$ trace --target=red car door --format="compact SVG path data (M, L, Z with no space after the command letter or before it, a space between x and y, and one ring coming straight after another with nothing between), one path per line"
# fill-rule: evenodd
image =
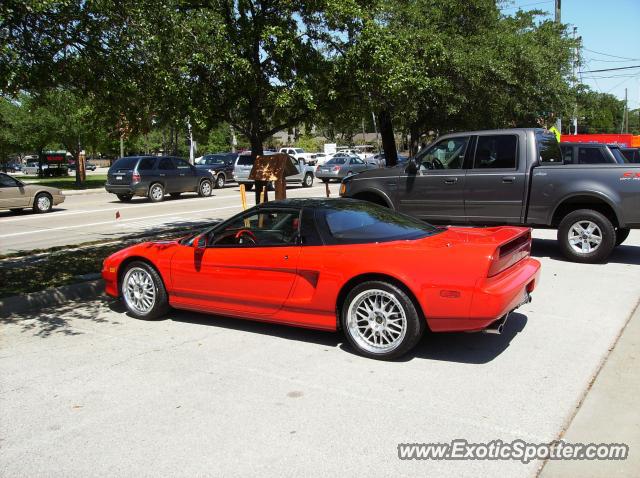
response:
M297 243L299 223L299 210L284 211L266 209L242 217L220 230L215 230L208 239L210 245L204 249L181 245L171 260L171 303L177 306L213 311L243 313L265 316L273 315L280 309L288 297L296 277L301 248Z

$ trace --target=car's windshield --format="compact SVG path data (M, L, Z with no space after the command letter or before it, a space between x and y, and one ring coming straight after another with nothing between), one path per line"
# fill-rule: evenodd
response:
M439 232L441 230L432 225L414 218L371 203L361 202L345 202L343 206L336 205L326 209L321 210L329 232L335 242L340 243L382 242L396 240L419 239Z
M341 165L346 163L346 158L342 157L336 158L335 157L326 162L326 164L337 164Z
M224 156L205 156L201 158L200 158L195 161L195 164L200 165L208 165L223 164L225 163Z
M299 148L295 148L294 151L298 154L302 154L304 153L304 149Z

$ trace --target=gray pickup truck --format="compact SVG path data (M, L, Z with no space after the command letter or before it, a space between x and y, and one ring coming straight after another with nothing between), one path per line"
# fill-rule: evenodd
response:
M544 129L509 129L455 133L443 136L404 165L364 172L344 179L340 191L341 196L371 201L437 224L500 225L507 224L557 229L559 242L564 255L572 261L592 263L604 261L616 246L624 242L632 228L640 228L640 164L565 164L555 136Z

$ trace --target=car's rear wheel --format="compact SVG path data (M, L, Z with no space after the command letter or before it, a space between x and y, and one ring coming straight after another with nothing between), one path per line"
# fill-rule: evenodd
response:
M615 246L616 234L614 227L610 220L598 211L587 209L580 209L572 212L565 216L560 223L558 230L558 238L563 254L572 261L584 263L598 263L604 261L610 254Z
M345 334L348 340L358 353L367 357L386 360L396 358L411 350L419 342L424 330L424 321L408 294L401 288L391 283L380 281L368 281L355 286L348 294L342 307L341 316L341 323Z
M215 181L215 188L218 189L225 187L226 179L224 175L225 174L218 174Z
M132 195L126 194L118 194L117 196L120 201L123 202L130 202L132 198Z
M304 187L311 187L313 184L313 176L311 173L307 173L304 178L302 185Z
M165 191L164 193L164 188L161 184L157 183L155 183L150 186L149 193L149 200L152 202L160 202L164 199Z
M198 191L199 196L203 197L207 197L211 195L212 193L212 182L207 179L201 181L199 186Z
M33 208L36 213L47 213L51 211L53 203L52 198L48 193L40 193L35 196Z
M162 279L156 270L151 266L144 262L136 261L127 265L122 275L121 286L121 295L130 314L139 319L151 320L160 318L169 311L168 297Z
M617 228L616 231L616 240L615 244L616 246L620 246L628 237L630 233L630 229L628 228Z

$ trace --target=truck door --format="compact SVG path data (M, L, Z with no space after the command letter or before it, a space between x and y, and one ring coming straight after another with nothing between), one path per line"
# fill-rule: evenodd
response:
M398 186L398 206L400 211L433 222L452 224L465 222L464 199L465 175L464 162L470 142L470 136L462 136L443 139L416 157L418 169L417 173L401 177Z
M526 175L526 157L519 158L519 150L525 151L524 144L520 145L518 134L502 134L500 135L479 135L476 142L476 146L471 167L467 170L464 203L466 216L469 222L479 224L517 224L521 222L524 208L524 199Z

